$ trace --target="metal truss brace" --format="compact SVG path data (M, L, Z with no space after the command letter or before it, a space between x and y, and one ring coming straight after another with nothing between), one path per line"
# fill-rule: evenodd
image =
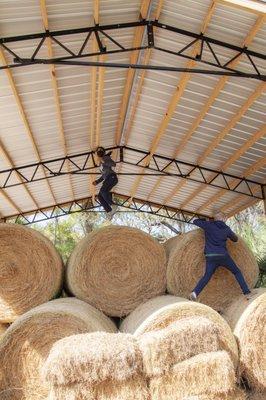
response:
M203 34L199 34L151 20L142 20L136 22L106 25L96 25L91 27L72 29L57 31L49 31L33 34L0 38L0 45L4 50L12 56L13 62L7 65L0 66L0 69L21 67L36 64L50 64L109 67L116 68L153 69L164 71L181 71L193 73L223 75L250 78L266 81L265 69L261 61L259 66L258 60L266 60L266 55L250 50L245 47L241 47L209 37ZM158 51L193 60L211 67L215 67L218 69L202 69L194 68L190 69L167 66L160 66L122 63L104 62L93 62L88 60L89 57L102 54L112 54L137 50L145 49L148 48L153 48ZM141 26L146 27L146 39L143 46L137 47L126 47L113 37L115 32L120 30ZM37 57L40 50L45 44L45 38L50 37L55 46L59 46L61 50L65 52L61 57L49 58L42 59ZM162 30L173 32L176 36L176 49L164 47L160 47L156 45L156 37ZM29 57L23 54L24 49L20 50L16 50L14 44L21 41L32 41L32 55ZM250 66L253 73L247 72L239 64L237 68L230 68L230 63L240 56L245 57L246 63ZM74 51L68 41L68 35L77 35L80 42L80 47ZM98 48L97 52L88 52L88 42L94 37L96 37ZM193 57L189 54L192 47L195 43L199 43L201 52ZM102 44L102 38L105 38L105 45ZM84 38L80 40L81 34L84 34ZM36 46L36 39L40 40ZM154 28L156 28L156 34L154 34ZM227 49L225 57L224 49ZM182 46L177 44L183 42ZM82 61L85 57L86 61Z
M28 225L35 223L49 220L74 213L81 212L104 212L100 205L94 205L91 197L83 199L77 200L67 203L52 206L48 208L45 208L11 216L0 220L0 222L9 222L7 221ZM205 215L193 213L188 211L178 209L159 204L154 203L135 198L134 197L130 203L130 197L118 194L114 194L114 202L120 207L119 211L125 209L134 212L141 212L156 215L159 217L167 218L176 221L191 224L195 218L209 218Z
M149 152L125 146L108 147L108 151L117 150L120 156L119 162L128 165L136 167L136 172L122 172L121 175L145 175L147 179L152 176L161 176L167 179L184 179L194 182L204 184L211 187L222 189L239 194L258 199L264 199L263 187L262 183L251 180L195 164L156 154L151 157ZM62 175L70 174L77 175L99 175L95 158L93 152L86 152L64 157L58 158L0 171L0 188L3 189L14 187L24 184L29 184L47 179L58 179ZM149 165L146 165L145 160L150 157ZM20 174L21 180L17 180L16 174ZM45 177L43 173L43 169L47 172ZM145 172L141 171L145 165ZM232 179L234 182L233 186L231 183Z

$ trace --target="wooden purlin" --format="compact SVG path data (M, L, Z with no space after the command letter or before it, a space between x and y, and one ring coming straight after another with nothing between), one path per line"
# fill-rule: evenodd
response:
M131 68L128 68L125 86L120 108L119 119L118 117L115 139L115 144L120 145L122 133L123 126L125 118L129 100L132 88L133 81L135 73L135 70ZM135 28L133 43L132 47L139 47L141 44L145 27L142 26ZM140 12L141 16L144 20L147 16L151 0L142 0ZM137 62L140 51L136 50L131 53L129 64L136 64Z
M4 146L1 140L0 141L0 154L5 158L7 165L8 163L9 168L15 168L15 165L8 152ZM22 183L24 183L23 187L26 192L31 199L36 208L40 208L40 206L37 202L32 194L25 183L24 182L21 176L16 171L16 178Z
M197 165L202 165L203 163L209 155L230 131L241 119L242 117L249 108L258 98L266 88L266 84L262 82L242 106L235 116L227 123L225 127L214 139L203 153L197 160ZM181 208L187 205L206 188L206 184L202 184L199 188L195 189L191 194L180 206ZM229 165L221 167L221 170L226 170L230 164ZM207 179L212 179L213 175L209 175L211 176ZM239 153L239 158L240 156L241 150Z
M96 108L97 92L97 79L98 67L91 67L91 98L90 121L90 146L91 150L96 150L96 114L97 106ZM94 21L95 25L99 24L99 0L93 0L93 13ZM89 191L92 196L93 202L95 202L95 198L96 190L95 186L93 184L93 178L90 174L89 179ZM94 34L92 41L92 51L94 54L97 50L97 42ZM91 61L98 61L98 56L94 56Z
M223 76L225 77L220 78L218 82L204 106L200 113L193 123L191 127L185 135L177 147L173 157L176 158L186 145L191 137L195 132L212 105L213 105L219 94L224 87L229 78L228 76ZM257 33L261 28L265 20L264 16L259 16L251 29L247 35L243 43L243 47L250 45ZM171 193L171 196L168 196L168 201L177 194L180 189L187 183L184 179L179 188L174 189ZM233 68L239 63L241 59L241 54L240 56L231 63L230 62L230 67Z
M130 115L126 128L123 143L119 142L122 144L127 144L129 139L133 124L133 123L139 102L143 87L144 81L147 71L148 70L142 70L139 79L135 94L135 99L132 107L130 111ZM144 58L142 64L146 66L149 62L152 52L152 48L147 48L149 49L144 50ZM165 0L160 0L157 6L157 8L154 15L154 19L157 20L159 19L162 9L164 1ZM122 168L122 164L120 164L119 167L118 172L120 172ZM154 36L156 32L156 28L154 28Z
M190 79L191 74L186 72L181 74L180 80L172 97L167 110L153 140L150 149L150 155L145 161L144 167L143 171L150 161L167 127L170 120L175 111L177 105L183 94L187 84ZM215 8L214 2L212 1L209 8L206 16L201 27L201 31L203 34L206 30L208 25L214 12ZM139 176L134 183L130 195L133 198L143 178L144 177ZM200 44L196 43L193 48L191 55L192 57L196 56L200 49ZM161 183L161 177L159 179L150 193L149 192L148 199L149 199ZM193 68L196 64L196 60L189 60L186 65L186 68Z
M49 68L50 76L54 94L54 98L56 107L57 117L59 129L59 133L63 149L64 156L67 156L68 152L66 140L63 123L62 116L61 107L57 82L55 65L51 64L50 63ZM44 30L49 30L49 26L47 10L46 5L46 0L40 0L41 12ZM53 54L52 41L50 37L47 37L46 40L49 58L53 58ZM76 198L75 197L71 176L68 177L71 193L72 199ZM70 164L68 161L67 168L68 172L70 172Z
M266 124L264 124L259 131L258 131L248 140L242 145L240 149L229 158L220 168L221 171L223 171L229 167L238 159L251 147L261 138L266 135ZM226 189L221 189L207 201L198 208L197 207L197 212L200 212L211 204L215 203L217 200L221 198L224 194L228 192Z
M21 118L25 127L27 134L31 142L35 156L39 163L41 160L40 153L38 149L29 123L25 112L19 95L15 84L13 76L10 70L8 68L4 70L7 76L11 88L17 104ZM54 202L56 205L56 199L49 181L47 179L46 181L47 187L50 192ZM2 50L0 48L0 60L2 64L3 65L7 65L7 62L4 54ZM46 173L43 167L42 169L43 173L46 177Z
M251 175L256 171L257 171L262 168L266 165L266 157L262 157L252 165L245 171L243 175L246 176ZM260 201L259 199L255 199L248 202L244 205L242 205L229 213L227 214L230 216L234 215L243 210ZM225 212L232 207L232 203L231 201L227 203L222 207L221 206L221 211ZM244 196L240 195L239 195L235 197L235 203L242 200ZM256 193L259 189L254 192Z

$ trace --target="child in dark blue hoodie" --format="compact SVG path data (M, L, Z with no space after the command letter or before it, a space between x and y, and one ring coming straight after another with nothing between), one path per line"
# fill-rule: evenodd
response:
M111 156L111 152L107 153L103 147L98 147L96 151L100 163L101 177L94 181L93 184L95 186L100 183L103 182L103 183L98 195L99 202L107 213L108 218L111 219L117 210L117 206L113 204L112 196L111 191L114 186L117 185L118 181L117 175L113 169L117 164L112 160Z
M209 221L198 219L194 220L194 224L204 230L205 236L205 247L204 252L206 259L206 270L204 275L200 280L190 295L190 299L195 301L200 293L209 281L218 267L223 266L233 273L239 284L244 295L251 293L241 272L229 254L225 244L228 238L237 243L238 238L234 232L224 223L225 215L221 212L217 212L214 217L214 221Z

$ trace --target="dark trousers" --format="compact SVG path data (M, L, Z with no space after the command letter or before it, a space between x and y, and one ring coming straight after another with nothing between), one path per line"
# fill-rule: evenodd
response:
M111 174L105 179L99 192L98 197L100 203L103 207L106 212L110 212L112 209L111 205L113 204L111 191L114 186L118 183L118 179L116 174Z
M240 270L232 259L229 255L213 256L206 257L206 270L204 275L193 290L198 297L199 294L207 284L218 267L222 266L226 268L233 273L241 288L243 293L246 294L250 292L250 291Z

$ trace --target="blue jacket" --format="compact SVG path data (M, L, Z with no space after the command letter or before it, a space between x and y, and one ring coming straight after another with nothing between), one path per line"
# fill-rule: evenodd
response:
M192 221L195 225L203 229L205 234L205 249L204 251L205 255L212 254L227 255L228 253L226 246L226 242L228 238L233 241L237 243L238 238L234 232L222 221L209 221L198 219Z

